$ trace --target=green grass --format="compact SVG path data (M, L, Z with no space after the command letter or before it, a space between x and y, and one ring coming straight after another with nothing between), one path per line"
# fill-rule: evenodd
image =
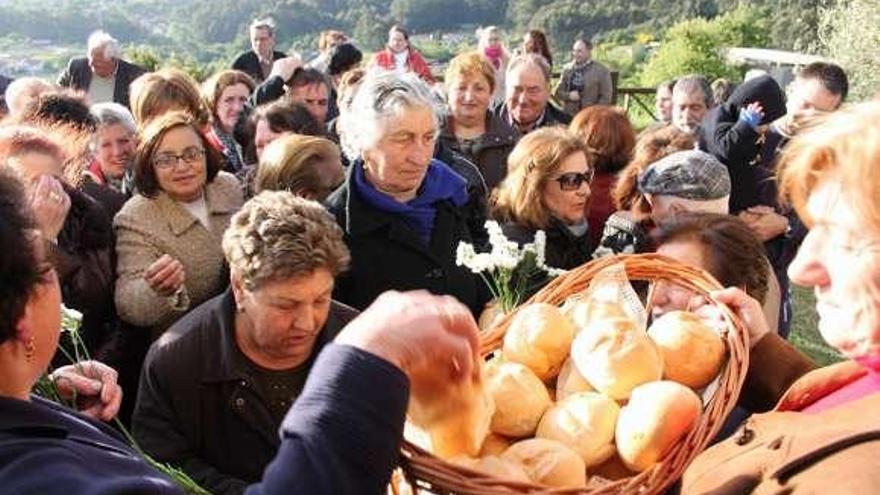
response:
M791 343L814 360L817 365L824 366L844 359L837 351L826 344L817 330L818 317L815 310L815 300L811 291L794 285L793 294L794 315L791 332L789 339Z

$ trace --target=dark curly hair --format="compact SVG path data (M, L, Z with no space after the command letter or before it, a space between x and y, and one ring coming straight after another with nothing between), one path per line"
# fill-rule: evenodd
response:
M29 209L24 190L19 178L4 164L0 164L0 240L0 244L3 248L0 257L0 311L0 344L15 336L17 322L21 319L29 299L34 290L44 279L45 274L51 269L51 265L39 259L34 247L36 225Z

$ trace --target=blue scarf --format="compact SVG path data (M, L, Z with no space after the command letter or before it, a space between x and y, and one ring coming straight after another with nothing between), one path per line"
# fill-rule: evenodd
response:
M431 160L421 186L415 198L405 203L400 202L385 193L378 190L366 180L362 160L353 163L353 186L364 202L377 210L401 217L406 225L414 231L427 247L430 243L436 212L436 203L449 199L455 206L461 206L468 202L467 181L439 160Z

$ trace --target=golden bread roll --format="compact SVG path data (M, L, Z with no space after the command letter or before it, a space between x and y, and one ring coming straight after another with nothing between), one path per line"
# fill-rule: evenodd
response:
M461 455L476 456L489 430L489 426L495 408L490 395L483 385L484 380L481 376L475 379L466 379L458 383L446 383L442 386L443 380L438 379L438 385L411 395L408 410L408 417L413 424L428 434L431 446L429 450L439 457L446 459Z
M495 455L490 455L475 459L464 457L454 458L449 462L475 470L506 481L531 482L530 478L523 467L519 464L510 460L504 459Z
M614 440L616 423L620 409L616 402L601 394L594 392L583 392L574 394L552 406L544 415L536 431L536 437L555 440L567 446L579 454L588 468L600 464L615 453Z
M571 357L577 370L596 390L615 400L623 400L629 397L631 390L640 384L661 379L663 369L662 356L644 331L630 319L620 318L610 318L595 321L575 338L571 352Z
M581 392L591 392L595 390L585 378L580 374L569 357L564 363L557 378L556 384L555 401L560 401L574 393Z
M569 352L575 332L574 324L555 306L544 303L534 303L521 308L514 317L504 337L502 350L506 360L523 364L532 370L543 381L548 381L556 376Z
M518 363L508 362L502 362L487 372L486 377L486 388L495 406L490 425L490 430L495 433L511 437L523 437L533 435L542 416L552 403L548 392L543 382L528 368Z
M649 329L648 334L663 355L665 379L676 381L695 389L700 389L706 386L718 375L725 360L725 347L721 337L695 313L682 311L672 311L655 320Z
M547 439L535 438L521 441L512 445L501 457L523 467L528 476L533 482L561 488L577 488L586 486L586 466L579 455L561 443Z
M702 412L702 404L700 399L692 389L673 381L658 381L641 385L633 390L628 403L622 409L618 419L615 437L618 453L627 468L639 472L646 470L664 457L677 441L689 432L697 423Z

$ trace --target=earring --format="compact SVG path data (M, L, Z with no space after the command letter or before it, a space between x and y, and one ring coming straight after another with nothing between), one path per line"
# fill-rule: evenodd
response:
M25 343L25 358L28 363L33 362L34 357L36 348L35 344L34 337L30 336Z

